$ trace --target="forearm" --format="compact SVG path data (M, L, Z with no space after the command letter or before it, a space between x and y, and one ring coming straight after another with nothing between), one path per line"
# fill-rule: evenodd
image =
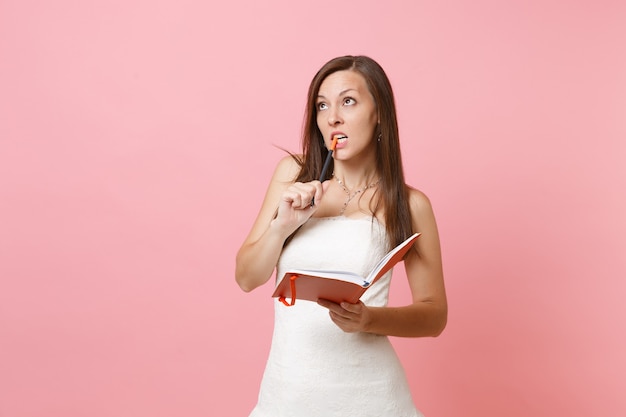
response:
M288 235L272 222L260 238L255 241L243 245L237 254L236 261L235 279L238 284L244 291L249 292L267 282L271 277L281 253L285 241Z
M447 305L444 303L428 302L417 302L411 305L400 307L367 307L369 310L369 319L364 331L371 333L391 336L406 337L436 337L442 332L446 325L447 319Z

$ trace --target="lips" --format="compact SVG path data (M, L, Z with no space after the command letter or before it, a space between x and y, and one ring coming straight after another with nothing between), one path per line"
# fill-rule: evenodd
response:
M348 136L343 133L334 133L330 136L334 139L337 139L337 144L339 144L345 142L348 138Z

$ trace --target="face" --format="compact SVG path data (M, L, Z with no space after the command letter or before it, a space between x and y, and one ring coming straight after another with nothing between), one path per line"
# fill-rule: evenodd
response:
M332 73L321 83L316 103L317 111L317 125L323 136L326 145L329 149L333 138L336 134L340 137L336 146L334 156L336 160L345 160L356 157L365 153L373 153L376 149L374 134L379 121L375 102L362 75L354 71L347 70Z

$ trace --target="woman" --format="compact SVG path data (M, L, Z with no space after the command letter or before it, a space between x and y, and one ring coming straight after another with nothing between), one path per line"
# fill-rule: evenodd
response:
M349 270L365 276L385 253L415 232L422 233L404 261L413 303L400 307L387 307L391 271L373 285L356 304L300 301L289 308L275 300L275 326L270 354L261 386L258 403L251 415L255 417L306 416L412 417L421 415L413 404L405 375L387 336L421 337L440 335L446 324L447 308L437 227L430 202L423 193L405 184L401 160L396 113L392 88L382 68L370 58L363 56L347 56L332 59L319 70L309 88L303 136L303 154L283 158L276 168L257 219L237 255L236 280L245 292L267 283L276 268L278 280L288 268ZM328 179L317 180L334 137L338 138Z

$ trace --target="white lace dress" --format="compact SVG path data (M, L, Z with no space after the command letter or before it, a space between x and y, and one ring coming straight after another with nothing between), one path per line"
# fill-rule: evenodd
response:
M263 378L257 404L249 417L417 417L422 415L414 406L404 372L395 352L387 337L363 333L345 333L329 319L328 310L313 302L298 300L294 306L287 307L275 299L275 322L271 348ZM386 234L383 226L371 218L353 219L342 217L313 218L308 221L284 250L279 261L277 277L282 277L284 271L289 268L330 269L352 271L365 276L388 250ZM386 306L391 275L391 271L367 290L361 300L368 306Z

